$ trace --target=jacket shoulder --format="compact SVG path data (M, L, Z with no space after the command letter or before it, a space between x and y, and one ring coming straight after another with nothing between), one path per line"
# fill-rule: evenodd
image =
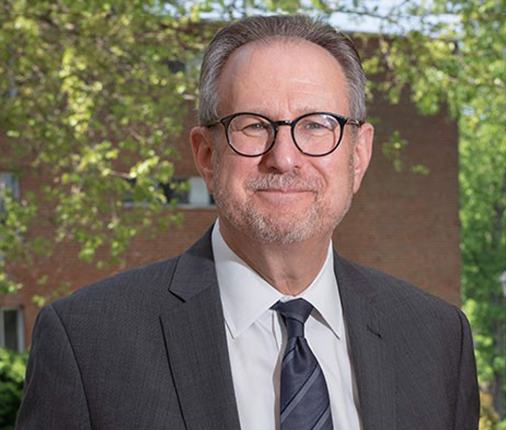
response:
M119 308L126 306L131 307L149 300L156 300L168 295L169 287L180 256L152 263L146 266L136 268L119 273L79 289L67 297L55 301L51 304L58 313L77 309L102 308L109 305Z
M464 316L458 307L404 280L400 279L376 269L364 266L338 256L341 273L352 289L357 289L364 295L379 309L385 313L390 313L392 317L411 318L424 315L430 317L455 319L458 314L458 321Z

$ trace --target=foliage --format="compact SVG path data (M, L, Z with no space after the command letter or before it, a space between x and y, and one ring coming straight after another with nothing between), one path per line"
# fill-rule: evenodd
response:
M495 411L493 405L493 397L487 394L480 393L480 415L479 430L506 430L506 420L499 421L499 416Z
M110 0L106 1L42 0L3 0L0 5L0 128L5 134L0 136L0 169L14 170L19 176L38 184L33 193L24 193L19 201L3 194L6 209L0 221L0 253L10 261L32 262L36 255L50 255L54 243L73 241L79 243L81 259L101 264L117 262L133 237L160 224L180 223L180 217L167 209L167 203L159 183L170 183L174 170L173 160L177 157L173 143L181 129L193 95L195 72L174 71L182 64L191 64L202 47L200 40L204 33L197 30L192 18L169 14L156 0ZM0 292L14 292L21 286L0 267ZM97 258L97 251L105 248L104 258ZM126 196L132 204L125 210Z
M477 361L481 382L488 392L505 392L505 371L506 367L505 344L505 314L506 300L503 296L498 279L505 268L506 254L506 141L504 133L500 131L501 123L488 122L473 130L467 120L461 122L462 141L461 146L461 165L460 182L462 191L461 196L461 226L463 269L463 284L465 296L465 309L473 325L476 348ZM488 139L488 145L476 145L476 140Z
M21 401L23 387L23 383L26 367L27 354L21 354L10 351L0 347L0 428L6 430L14 429L15 420Z

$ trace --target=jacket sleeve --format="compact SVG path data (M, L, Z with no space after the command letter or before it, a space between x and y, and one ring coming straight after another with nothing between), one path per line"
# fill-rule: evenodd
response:
M476 370L476 366L471 331L469 324L464 314L459 310L457 310L461 325L461 351L459 369L459 374L456 398L457 402L455 410L456 411L454 430L478 430L479 426L480 404Z
M87 401L79 368L73 349L63 323L51 304L40 311L35 325L31 350L28 362L23 399L18 415L16 425L16 430L69 430L92 430Z

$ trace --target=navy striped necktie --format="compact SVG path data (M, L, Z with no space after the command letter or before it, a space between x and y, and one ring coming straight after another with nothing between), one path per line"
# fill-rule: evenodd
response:
M287 331L287 343L282 363L280 393L280 430L332 430L332 419L328 391L322 370L308 344L304 334L304 325L313 308L311 304L303 299L296 299L286 302L278 302L271 308L281 315L285 323Z

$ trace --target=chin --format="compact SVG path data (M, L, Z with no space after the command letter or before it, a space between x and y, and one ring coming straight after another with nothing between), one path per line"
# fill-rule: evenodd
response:
M292 244L308 240L314 237L320 236L323 232L322 225L318 220L318 214L314 207L310 207L307 211L286 211L282 214L266 212L252 209L244 211L240 215L238 212L225 214L228 222L233 225L235 229L243 233L254 240L265 243L276 244Z

